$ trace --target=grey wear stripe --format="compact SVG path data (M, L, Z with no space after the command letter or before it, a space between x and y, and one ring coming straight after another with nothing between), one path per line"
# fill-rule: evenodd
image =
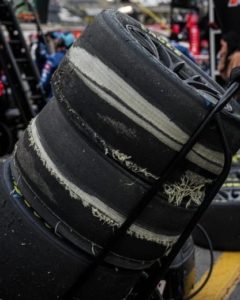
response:
M79 76L90 89L110 105L125 115L154 136L173 150L179 151L189 138L187 134L177 126L162 112L145 99L135 90L117 74L96 57L92 55L84 49L79 47L72 47L68 53L67 57L74 66ZM218 174L221 172L223 163L223 154L219 152L210 149L198 143L197 143L189 153L187 159L204 169L213 173ZM114 93L125 105L122 104L113 97ZM112 91L111 93L107 94L106 90ZM136 114L132 113L136 110Z

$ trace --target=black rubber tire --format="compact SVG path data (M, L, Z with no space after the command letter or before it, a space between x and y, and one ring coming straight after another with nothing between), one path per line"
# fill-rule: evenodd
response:
M240 165L235 165L231 170L229 175L226 181L216 197L200 221L200 223L205 229L209 235L213 245L213 250L228 251L240 251L240 182ZM198 230L194 230L193 236L196 244L200 246L208 248L207 242Z
M8 161L0 165L0 239L1 249L0 262L1 266L0 271L0 297L5 300L51 300L60 299L65 293L75 282L77 278L91 262L92 258L69 244L66 240L54 234L54 229L49 226L33 209L29 207L30 204L14 190L13 184ZM111 266L107 264L102 264L92 275L90 279L76 293L76 299L102 300L123 299L140 276L141 271L132 271Z
M110 156L120 164L124 164L122 157L128 157L136 168L129 167L130 171L134 171L145 180L152 181L159 176L175 155L186 141L188 136L194 132L213 105L212 101L216 103L223 91L222 89L194 64L168 43L161 38L157 39L146 30L141 24L125 15L109 10L98 16L69 51L53 79L53 87L56 98L68 111L76 125ZM218 131L212 123L200 140L200 144L208 149L206 153L197 145L179 170L176 169L171 179L175 180L187 169L211 178L220 173L223 164L222 145ZM227 136L231 136L230 147L233 153L239 148L240 140L238 132L239 120L235 115L239 113L239 105L232 102L229 108L233 110L230 113L226 108L222 114L224 120Z
M88 142L64 115L60 109L57 101L52 101L37 118L36 122L39 138L47 154L58 168L59 172L67 177L77 186L87 193L96 197L122 215L127 216L130 210L150 187L150 185L132 175L105 156ZM92 243L103 246L112 234L112 227L92 215L91 207L85 207L81 202L71 197L68 190L53 176L40 159L35 149L31 145L29 129L19 142L12 167L13 174L17 181L21 191L33 205L37 205L38 201L34 204L37 195L50 209L82 236L89 241L88 250L91 254ZM147 207L139 219L137 224L154 232L170 236L180 234L196 210L187 208L174 206L161 199L159 194L153 201L152 205ZM130 261L138 260L139 267L144 268L153 260L164 254L167 248L155 243L126 235L116 250L117 254L122 256L124 266L127 262L130 268ZM27 186L29 185L35 194L30 195Z

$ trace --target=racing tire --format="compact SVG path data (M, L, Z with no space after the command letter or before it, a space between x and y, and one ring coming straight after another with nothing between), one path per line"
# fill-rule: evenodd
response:
M57 227L51 227L33 208L27 200L19 191L13 179L10 169L10 161L9 159L0 165L0 206L1 210L0 227L0 236L1 250L0 261L1 265L0 272L0 297L7 300L38 300L42 299L51 300L56 300L63 297L76 281L79 276L88 266L93 260L94 256L88 255L66 239L56 232ZM141 272L124 269L103 263L89 278L88 282L75 291L75 299L87 299L91 300L96 299L122 299L128 294L131 288L139 278Z

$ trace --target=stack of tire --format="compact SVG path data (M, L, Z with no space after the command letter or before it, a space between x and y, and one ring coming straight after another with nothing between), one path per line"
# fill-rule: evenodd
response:
M0 290L2 299L8 299L60 299L104 247L142 197L160 176L222 95L223 90L195 65L183 56L166 41L150 33L134 19L109 9L100 14L70 50L54 76L52 83L54 98L31 123L18 143L12 158L1 166L1 198L0 239L1 247ZM156 261L167 255L198 208L212 183L221 172L224 160L222 146L216 126L212 123L198 142L192 149L137 220L128 230L122 239L87 281L79 287L74 299L89 300L118 300L126 298L142 272ZM240 108L233 102L221 113L227 136L231 136L230 145L234 153L239 147L240 143L237 114Z

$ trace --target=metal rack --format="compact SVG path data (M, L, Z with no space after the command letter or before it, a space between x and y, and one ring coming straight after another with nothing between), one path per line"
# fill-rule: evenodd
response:
M23 0L23 1L17 4L14 8L15 10L22 7L26 6L30 13L31 12L33 16L33 19L31 23L33 22L35 24L37 32L39 39L41 39L43 41L46 46L47 44L44 34L42 30L41 23L38 13L32 3L28 0Z
M210 37L209 35L210 43L210 72L211 76L215 81L219 73L217 70L216 61L216 37L220 35L221 33L221 29L215 29L210 27L209 31ZM214 2L213 0L209 0L209 24L215 24L216 20L215 19L215 7Z
M225 134L221 116L220 113L224 108L231 98L239 88L240 82L237 75L234 80L214 107L205 118L191 137L181 150L173 159L162 174L160 178L142 198L119 229L114 234L105 247L95 259L91 265L81 274L75 283L65 295L63 299L65 300L74 299L74 296L79 287L85 283L96 269L104 260L110 251L114 250L128 229L137 219L156 194L161 188L163 184L176 167L186 156L195 144L210 122L215 121L217 126L222 143L224 152L224 166L222 172L210 187L206 196L202 203L186 227L184 231L168 255L161 261L161 265L159 270L159 263L152 266L150 272L150 276L136 293L135 300L147 300L150 296L159 282L164 276L169 267L203 214L224 182L229 172L231 165L231 153L226 135Z
M43 91L39 85L40 75L39 77L38 71L32 59L18 21L15 15L11 2L6 0L0 0L0 62L3 69L8 78L16 105L20 111L23 120L26 125L37 112L41 110L46 103L45 97Z

